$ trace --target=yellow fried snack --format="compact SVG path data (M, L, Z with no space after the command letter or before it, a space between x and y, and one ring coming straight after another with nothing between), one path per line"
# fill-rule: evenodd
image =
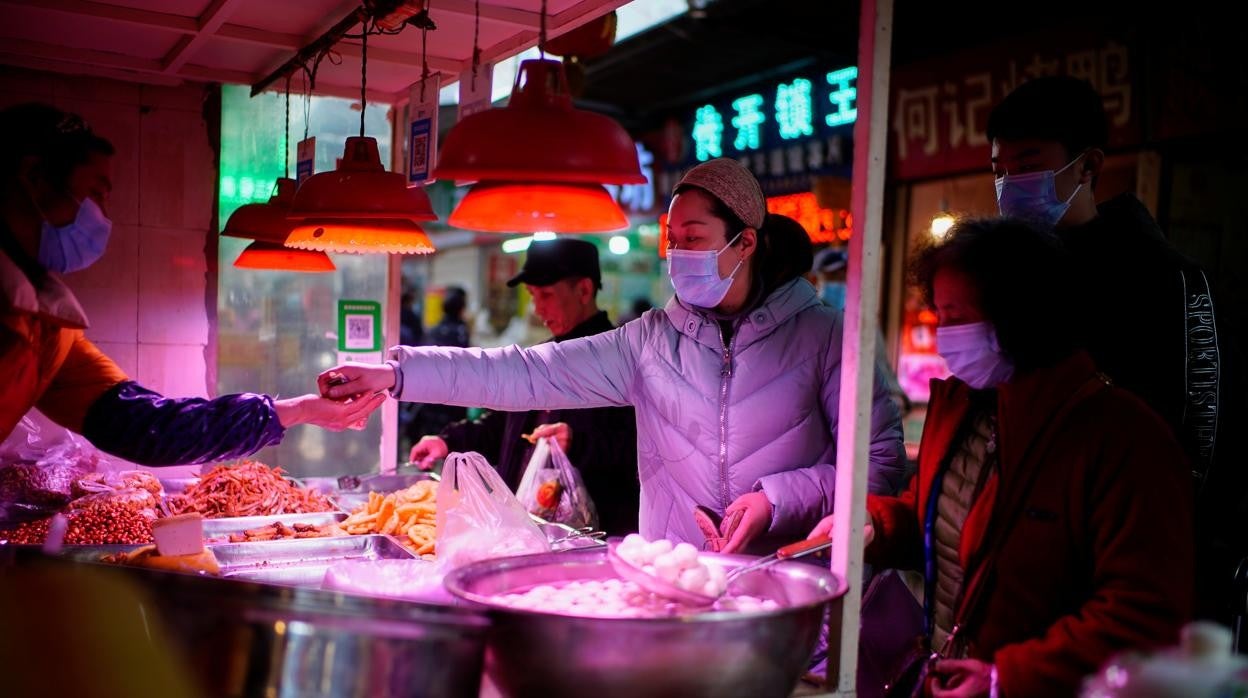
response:
M436 500L438 483L433 481L421 481L405 489L384 495L378 492L370 492L367 503L361 506L339 525L343 530L354 535L379 534L394 535L399 542L416 554L429 559L435 552L436 524Z

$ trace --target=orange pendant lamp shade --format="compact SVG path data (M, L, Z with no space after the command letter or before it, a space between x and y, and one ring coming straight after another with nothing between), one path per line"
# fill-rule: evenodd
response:
M618 123L606 116L574 108L562 63L551 60L528 60L521 63L508 106L471 114L451 129L440 151L435 177L462 181L563 182L603 184L640 184L646 181L641 172L633 139Z
M328 255L324 252L288 248L280 243L263 242L257 240L248 245L233 264L236 268L247 269L289 271L314 273L335 271L336 267Z
M356 219L327 219L317 218L296 224L285 244L288 247L307 250L318 250L339 253L428 254L435 252L434 244L420 226L408 220L393 220L377 219L362 222Z
M343 157L336 171L315 174L299 188L287 217L296 224L284 244L289 247L330 252L424 254L435 251L431 241L416 222L437 220L424 188L408 188L403 174L385 171L381 163L376 139L369 137L348 137Z
M598 184L585 184L546 182L524 183L483 181L473 186L447 221L453 226L474 231L508 233L529 233L548 231L560 233L573 232L605 232L626 229L629 224L628 218L604 188Z
M229 218L221 235L254 240L233 264L238 268L261 270L311 272L328 272L337 269L325 252L286 249L283 245L292 227L286 216L295 195L296 182L288 178L279 178L277 182L277 190L267 203L247 204L236 210Z

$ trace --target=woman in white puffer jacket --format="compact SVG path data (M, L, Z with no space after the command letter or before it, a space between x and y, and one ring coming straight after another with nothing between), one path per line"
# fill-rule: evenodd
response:
M718 159L693 167L676 187L669 213L669 270L677 295L665 306L611 332L567 342L487 350L396 346L387 366L347 364L321 374L322 393L340 399L387 389L402 400L516 410L634 406L636 410L641 504L641 535L702 545L706 541L692 514L699 504L724 517L741 509L741 521L722 552L767 552L803 536L832 509L841 360L842 313L820 303L813 287L802 276L812 263L810 242L796 221L766 213L764 196L755 178L735 160ZM872 417L870 492L893 495L903 484L905 464L899 413L882 382L876 381Z

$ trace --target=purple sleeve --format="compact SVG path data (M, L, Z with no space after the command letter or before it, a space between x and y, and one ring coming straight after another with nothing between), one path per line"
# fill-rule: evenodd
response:
M155 466L196 464L245 457L263 448L280 442L285 431L278 418L270 396L247 393L228 395L211 400L199 398L168 398L128 380L107 392L89 407L82 434L100 450L141 465Z

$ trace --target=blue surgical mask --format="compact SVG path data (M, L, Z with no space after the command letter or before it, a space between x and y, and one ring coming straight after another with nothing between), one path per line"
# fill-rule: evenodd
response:
M111 231L112 223L92 199L88 198L81 201L74 221L66 226L56 227L47 222L43 222L37 259L46 269L59 273L67 273L84 269L99 260L104 253Z
M699 251L672 249L668 251L668 266L669 276L678 297L686 303L703 308L713 308L718 306L726 296L732 284L734 276L744 262L744 257L726 278L721 278L718 269L718 257L731 246L742 233L738 233L725 247L717 251Z
M1082 186L1078 185L1066 201L1057 199L1055 180L1057 174L1066 170L1081 158L1082 154L1057 171L1050 170L998 177L995 181L999 211L1002 215L1026 220L1046 230L1052 230L1063 217Z
M937 352L942 356L952 374L975 389L991 388L1011 379L1014 372L1013 362L1002 353L993 326L987 322L975 323L937 328L936 335Z
M846 284L842 282L826 282L821 284L820 293L821 300L826 304L838 310L845 310L846 292Z

